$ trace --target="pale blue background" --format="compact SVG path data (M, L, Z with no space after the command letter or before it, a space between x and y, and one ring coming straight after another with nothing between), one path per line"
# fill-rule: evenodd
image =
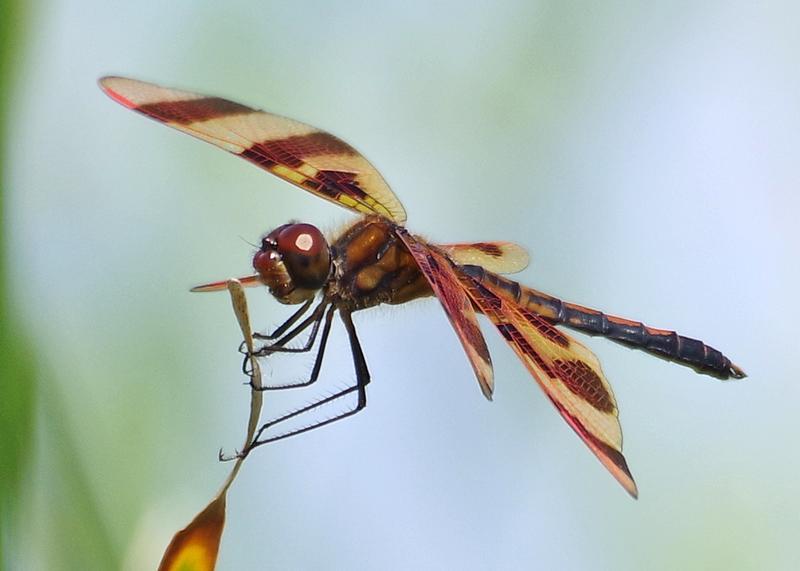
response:
M107 542L130 569L154 568L171 533L188 522L213 494L229 467L216 462L217 449L238 446L248 404L235 350L239 335L225 295L189 295L191 284L249 273L252 240L289 219L303 219L332 231L352 218L343 210L301 192L224 153L127 112L102 95L94 83L103 74L121 74L236 99L326 128L360 148L384 174L409 211L409 228L438 241L510 239L529 247L534 262L520 280L577 302L703 339L733 357L751 377L728 385L601 340L590 339L619 398L628 461L640 487L640 501L632 501L569 430L501 339L486 327L498 381L494 403L484 401L450 326L435 301L355 316L373 377L367 411L343 423L260 450L246 464L231 493L219 569L792 569L800 567L798 475L798 224L800 169L800 9L796 2L336 2L184 2L38 2L33 11L9 133L7 227L17 306L40 350L42 417L15 559L20 568L58 568L58 549L93 549L95 538L81 536L73 496L93 504ZM350 381L352 374L342 328L337 326L325 370L330 383L290 400L267 398L267 410L276 413ZM289 311L255 290L251 302L259 329L278 324ZM310 362L278 361L274 374L294 378L310 369ZM72 443L75 453L60 451L54 431ZM78 472L86 487L64 484Z

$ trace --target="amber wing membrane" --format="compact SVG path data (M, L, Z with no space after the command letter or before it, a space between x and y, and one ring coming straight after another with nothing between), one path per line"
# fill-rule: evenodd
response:
M460 280L477 308L491 320L528 369L562 416L610 472L633 497L637 497L637 489L622 452L622 435L615 398L595 355L585 347L561 332L540 316L500 296L488 284L483 284L466 274L460 274Z
M119 77L106 77L100 80L100 86L111 98L126 107L244 158L277 176L316 195L360 213L377 215L402 224L406 218L404 208L380 174L358 151L337 137L306 124L224 99L161 87L150 83Z
M504 274L515 273L525 269L529 263L529 255L523 247L515 243L503 241L493 242L463 243L436 245L443 251L455 262L461 265L467 264L480 266L492 272Z
M491 359L485 340L478 324L472 304L467 296L451 263L444 255L413 237L404 228L397 228L397 234L405 244L433 289L463 346L473 368L484 396L490 400L494 389L493 370Z

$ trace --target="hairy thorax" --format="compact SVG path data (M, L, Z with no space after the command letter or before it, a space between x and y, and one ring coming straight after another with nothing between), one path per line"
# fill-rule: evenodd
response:
M395 224L377 217L368 217L355 223L340 236L332 246L332 260L335 279L329 281L326 293L337 297L353 309L362 309L383 303L398 304L417 298L432 295L432 290L411 254L395 233Z

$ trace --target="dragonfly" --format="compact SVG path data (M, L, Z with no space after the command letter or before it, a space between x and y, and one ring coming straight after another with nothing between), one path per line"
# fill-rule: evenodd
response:
M491 401L494 388L493 363L476 315L485 315L512 349L565 421L630 495L637 498L637 487L622 451L622 434L616 399L596 356L589 349L564 332L563 328L611 340L722 380L745 378L745 373L718 350L698 340L568 302L504 277L528 266L528 254L520 245L504 241L434 244L406 229L406 210L377 169L351 145L327 132L304 123L222 98L183 91L123 77L103 77L99 82L101 89L120 105L241 157L293 185L361 215L330 240L312 224L296 222L281 225L264 236L252 260L254 273L239 279L246 286L265 286L279 303L300 306L284 323L268 334L256 335L264 343L251 354L255 359L278 353L310 353L316 348L313 368L306 381L263 388L279 389L309 386L318 379L334 317L338 314L347 333L355 372L354 382L335 393L263 424L244 454L261 445L290 437L356 414L365 408L370 374L351 314L383 304L403 304L426 296L438 298L468 358L483 395ZM275 432L285 422L354 393L356 403L334 416L294 429ZM204 292L225 290L226 280L197 286L191 291ZM288 345L306 331L305 341L300 347Z

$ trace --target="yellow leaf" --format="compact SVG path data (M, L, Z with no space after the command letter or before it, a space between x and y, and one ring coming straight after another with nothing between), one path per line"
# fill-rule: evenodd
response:
M213 571L216 562L221 536L225 521L226 490L223 490L203 511L199 513L189 525L174 536L167 549L159 566L159 571Z

